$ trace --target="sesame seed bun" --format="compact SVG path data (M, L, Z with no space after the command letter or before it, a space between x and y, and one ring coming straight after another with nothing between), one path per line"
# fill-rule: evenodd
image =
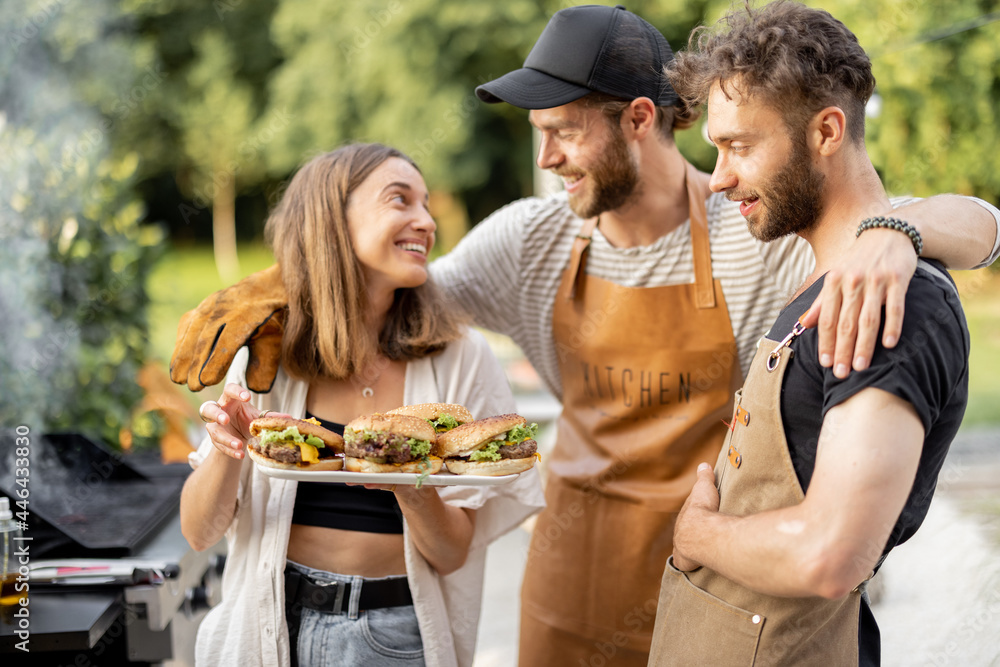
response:
M516 426L526 424L526 418L516 414L507 414L481 419L465 424L445 433L437 434L438 454L444 457L455 457L466 456L482 448L494 437L510 430Z
M385 432L435 443L436 437L435 429L425 420L411 415L374 413L356 418L346 425L345 431L359 431Z
M301 420L288 417L266 416L252 421L250 425L250 432L252 436L260 436L261 432L266 430L275 431L282 431L291 427L296 427L302 436L313 436L322 440L325 446L338 453L343 453L343 438L338 434L312 421Z
M414 416L426 420L436 420L443 414L447 414L454 418L460 425L474 421L472 414L464 406L456 404L436 403L426 403L400 407L385 413L388 414L394 414Z

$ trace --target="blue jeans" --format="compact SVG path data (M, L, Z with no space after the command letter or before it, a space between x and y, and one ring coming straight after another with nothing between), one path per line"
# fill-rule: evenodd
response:
M317 581L338 581L351 583L352 593L345 613L335 614L304 608L291 610L286 603L286 620L292 636L298 635L294 651L298 667L310 667L324 665L353 665L377 667L416 667L424 665L422 641L413 605L358 611L358 597L366 579L358 576L343 575L307 567L289 560L287 565ZM298 623L298 633L292 626Z

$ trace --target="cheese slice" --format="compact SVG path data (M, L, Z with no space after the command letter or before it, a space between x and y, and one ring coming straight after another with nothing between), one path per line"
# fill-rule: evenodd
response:
M301 454L301 458L303 462L313 463L317 462L319 458L318 453L318 449L315 447L306 443L299 443L298 442Z

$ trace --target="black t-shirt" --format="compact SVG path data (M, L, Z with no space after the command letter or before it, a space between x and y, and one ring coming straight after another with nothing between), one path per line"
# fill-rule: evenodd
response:
M923 423L925 433L923 449L914 484L903 510L889 537L883 555L912 536L921 524L928 510L947 451L961 423L967 402L969 337L967 326L954 284L943 270L938 276L920 267L910 283L906 296L902 336L894 349L885 349L881 343L882 331L870 366L863 371L853 371L843 380L836 378L831 370L819 364L817 329L808 329L790 344L795 353L788 365L781 391L781 414L790 456L803 491L807 490L814 469L819 435L826 412L866 388L880 388L912 404ZM768 334L771 340L781 340L791 331L797 319L807 311L822 289L823 281L821 277L782 311ZM859 624L859 661L861 665L879 665L880 644L877 624L868 606L863 602Z

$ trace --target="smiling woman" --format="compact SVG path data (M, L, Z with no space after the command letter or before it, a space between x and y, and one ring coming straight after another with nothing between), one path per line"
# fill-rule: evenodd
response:
M353 192L349 200L347 212L349 229L355 244L355 253L365 268L368 287L379 289L381 295L386 296L385 289L393 289L397 286L416 287L427 281L426 256L433 244L436 226L428 210L429 195L419 172L413 164L400 158L391 158L382 165Z
M308 381L322 376L343 379L362 374L366 385L391 362L433 353L461 334L453 312L444 307L428 277L425 258L434 242L435 224L427 209L428 191L417 166L400 152L386 146L357 144L315 158L297 173L267 224L265 234L281 270L290 306L282 343L282 364L291 375Z
M420 403L457 403L482 416L513 412L513 398L502 371L484 339L463 325L429 282L427 256L434 243L435 224L428 211L428 190L416 165L397 150L377 144L355 144L313 159L296 174L265 226L288 298L279 371L269 391L256 394L247 390L246 375L253 356L243 350L232 363L222 398L202 405L208 436L190 460L195 469L186 483L181 502L182 530L191 544L202 550L225 535L230 543L221 604L202 622L197 647L198 664L280 665L343 664L466 665L472 660L480 602L486 546L543 504L537 473L530 471L504 487L439 489L401 485L374 487L279 480L264 475L245 457L250 424L263 410L317 418L324 427L339 433L355 418Z

